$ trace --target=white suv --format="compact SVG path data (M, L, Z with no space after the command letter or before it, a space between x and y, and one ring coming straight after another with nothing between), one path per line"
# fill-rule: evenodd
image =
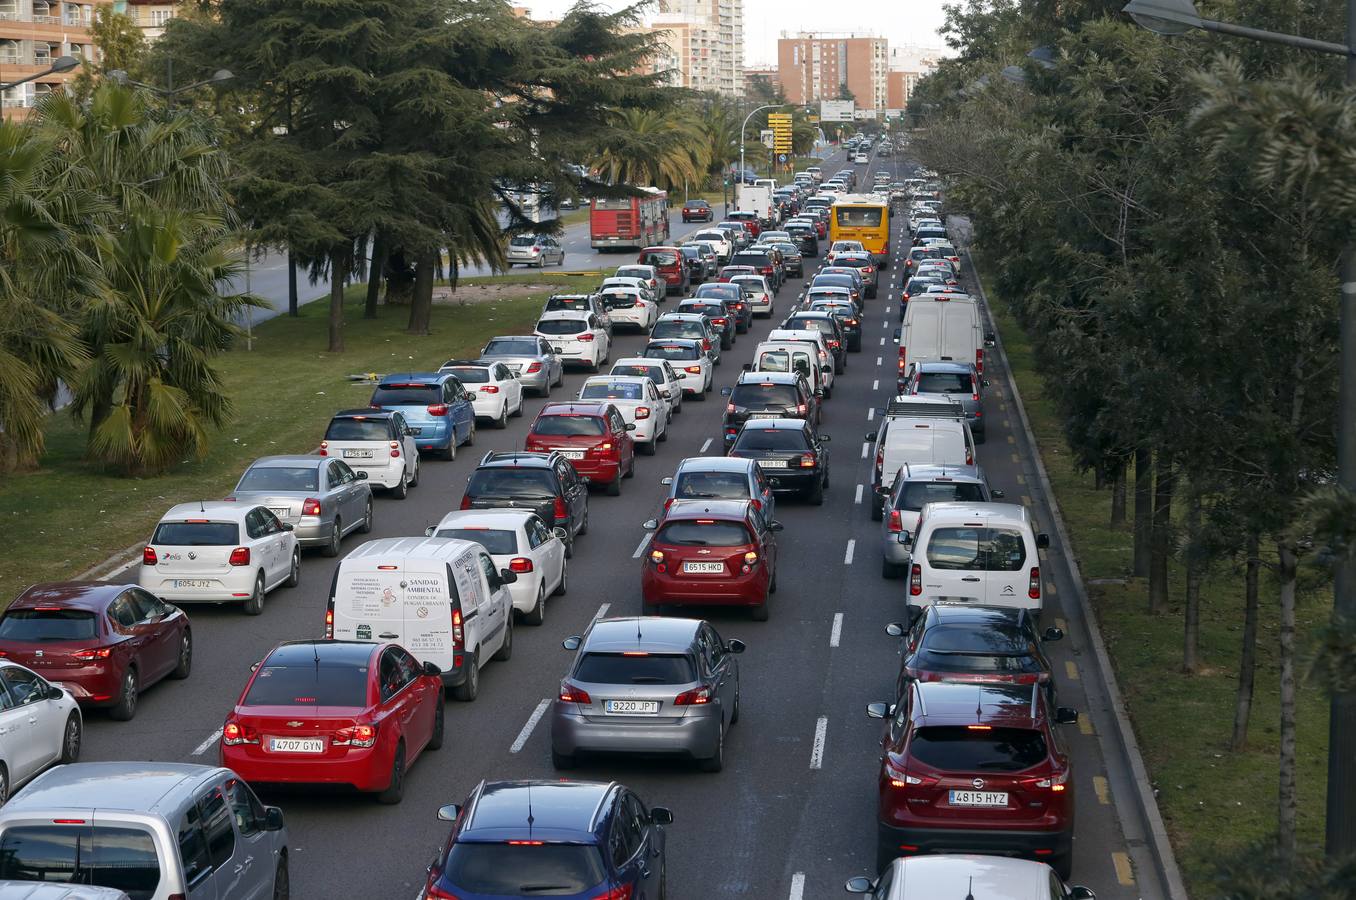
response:
M549 341L562 361L583 364L596 373L602 364L607 362L610 355L610 339L606 328L594 314L568 311L544 313L536 326L535 333Z
M845 886L847 893L872 895L873 900L931 900L948 897L1022 897L1031 900L1095 900L1095 893L1086 887L1066 885L1046 863L1012 858L980 855L939 854L895 859L875 881L862 875L848 880Z

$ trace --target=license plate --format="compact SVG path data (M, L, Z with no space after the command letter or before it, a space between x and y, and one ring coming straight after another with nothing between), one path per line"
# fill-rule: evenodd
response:
M955 806L980 807L1006 807L1009 795L1005 792L990 792L967 790L950 790L949 795L949 804Z
M621 700L606 700L605 705L605 713L615 715L656 715L660 706L657 701Z
M208 580L175 580L175 587L182 589L206 589L212 587L212 582Z
M343 457L347 459L353 458L358 459L369 459L373 458L373 451L369 449L343 449Z
M324 738L291 738L269 737L269 748L270 752L295 753L307 753L318 754L324 752Z
M758 468L788 468L788 461L779 459L760 459L756 461Z
M583 459L585 456L585 452L578 450L559 450L558 452L565 458L574 460L575 459Z
M749 416L750 419L772 419L779 418L781 414L775 413L754 413Z
M290 513L290 509L281 507L270 507L270 511L277 517L284 520Z
M724 562L694 562L690 561L684 563L684 571L691 573L712 573L719 574L725 572L725 566Z

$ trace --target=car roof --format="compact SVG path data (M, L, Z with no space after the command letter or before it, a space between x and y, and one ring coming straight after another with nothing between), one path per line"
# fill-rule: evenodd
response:
M245 515L255 505L233 501L207 500L195 502L178 504L172 507L162 516L160 521L181 521L190 519L211 518L236 522L242 521Z
M675 337L671 338L652 338L646 345L688 345L700 349L700 341L693 338L688 338Z
M552 464L552 453L537 451L492 451L483 456L477 468L550 468Z
M293 454L295 455L279 455L259 457L252 462L248 468L260 467L264 468L273 467L310 467L317 468L325 462L328 458L314 455ZM375 414L376 410L370 411Z
M899 470L907 480L929 481L941 478L952 480L972 480L980 483L985 480L982 471L978 465L905 463Z
M676 499L664 513L664 522L676 519L693 520L697 519L714 518L730 521L742 521L746 519L750 500L691 499Z
M454 510L444 515L438 523L438 528L460 525L461 527L480 526L517 529L522 527L530 517L534 517L536 513L528 509L515 510L503 509L491 509L487 510Z
M171 762L112 761L74 763L50 768L7 801L3 811L6 817L31 811L51 809L94 809L144 812L154 810L164 800L182 786L195 786L226 771L217 767Z
M702 621L697 619L673 617L643 616L632 617L612 617L596 620L590 627L581 649L596 651L617 651L682 652L689 648Z
M750 419L742 426L742 431L759 430L801 430L806 424L806 420L801 418L780 418L778 419Z
M457 834L457 842L501 842L507 840L528 838L546 841L588 842L596 838L605 802L615 789L615 784L592 782L566 781L522 781L483 782L475 793L465 820Z
M939 624L964 624L981 627L986 626L1003 626L1016 627L1028 620L1028 611L1024 608L976 605L961 603L937 602L926 608L929 615Z
M551 402L544 405L537 415L584 415L601 416L605 414L612 405L609 401L580 401L571 401Z
M927 503L930 519L944 517L950 520L959 520L976 519L983 520L994 519L1017 520L1029 523L1029 515L1025 507L1018 504L989 502L985 503L950 502ZM778 421L776 420L755 420L759 421Z
M673 321L688 321L705 322L705 316L701 314L673 312L662 315L658 321L672 320Z
M268 655L265 660L271 666L304 666L316 664L331 666L366 666L381 644L363 641L325 640L301 640L279 643Z
M919 726L984 724L1023 728L1037 727L1045 717L1045 709L1040 700L1043 694L1039 685L995 684L950 682L914 682L914 688L920 701L913 704L911 718Z
M625 357L614 360L612 364L614 368L619 365L656 366L662 366L663 360L646 357L634 356L636 357ZM655 340L667 341L671 339L657 339ZM623 376L613 376L616 377L625 377Z
M539 317L538 321L571 320L586 320L591 313L585 310L552 310L543 312Z
M389 419L394 415L396 411L386 410L380 410L369 407L343 410L334 413L332 418ZM293 457L271 457L275 459L289 459Z
M392 373L385 376L379 383L378 387L396 386L407 384L419 385L440 383L450 377L447 373L429 372L409 372L405 373Z
M908 900L936 900L940 898L962 898L970 896L984 900L1001 897L1005 900L1048 900L1049 869L1046 864L1037 861L986 855L940 854L898 858L892 862L895 890L890 896Z
M530 334L515 334L513 335L497 335L493 336L487 340L487 344L500 340L525 340L536 341L540 339L540 335Z
M763 383L799 384L803 377L798 373L754 371L743 371L737 377L736 384Z
M78 609L98 612L103 610L111 600L133 585L86 581L66 581L34 584L27 588L9 604L8 610L27 609L47 605L59 605L63 608Z
M754 460L736 457L720 456L687 457L679 462L675 474L687 472L708 471L749 473L757 465Z
M974 367L973 363L953 361L944 361L926 360L917 362L918 371L929 371L951 373L970 373Z

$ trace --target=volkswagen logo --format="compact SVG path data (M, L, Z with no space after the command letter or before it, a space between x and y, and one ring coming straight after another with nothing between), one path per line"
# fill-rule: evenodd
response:
M190 560L196 560L197 556L194 551L190 551L186 554Z
M972 786L977 790L981 790L984 788L985 784L984 780L981 778L974 778L972 781Z
M303 727L304 723L302 721L289 721L284 724L288 727L293 728Z

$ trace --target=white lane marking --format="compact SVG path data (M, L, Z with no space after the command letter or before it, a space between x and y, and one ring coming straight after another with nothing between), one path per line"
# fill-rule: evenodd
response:
M790 892L788 900L803 900L806 876L804 872L798 872L793 875L791 882Z
M864 490L864 484L857 484L854 499L854 504L859 504L862 502Z
M878 356L876 362L877 366L883 365L883 358L882 356Z
M841 633L843 621L843 613L835 613L832 624L829 644L831 648L837 648L840 644Z
M870 446L868 442L864 442L862 446L862 451L861 458L866 459L869 453L869 446Z
M827 716L821 716L817 720L810 762L810 768L815 771L822 767L827 727Z
M879 380L877 379L873 381L872 391L879 389Z
M875 409L873 408L869 408L867 418L868 422L873 421Z
M191 756L201 756L222 737L223 728L218 728L204 741L193 750Z
M888 328L890 324L888 319L887 319L883 321L883 327L884 327Z
M610 607L610 603L603 603L600 607L594 617L594 620L599 620L605 617Z
M543 699L535 708L510 748L511 754L517 754L524 748L533 731L544 715L549 707L550 699Z
M700 449L699 453L705 453L709 448L714 439L708 438L704 443Z
M847 544L844 560L844 565L850 565L853 561L855 550L855 539L850 539Z
M882 347L885 343L886 338L883 335L880 339L880 344Z
M892 308L888 305L886 305L884 309L884 312L888 314ZM888 326L888 321L887 323L887 328Z
M651 539L651 535L647 534L641 540L634 552L632 558L639 558L644 551Z

